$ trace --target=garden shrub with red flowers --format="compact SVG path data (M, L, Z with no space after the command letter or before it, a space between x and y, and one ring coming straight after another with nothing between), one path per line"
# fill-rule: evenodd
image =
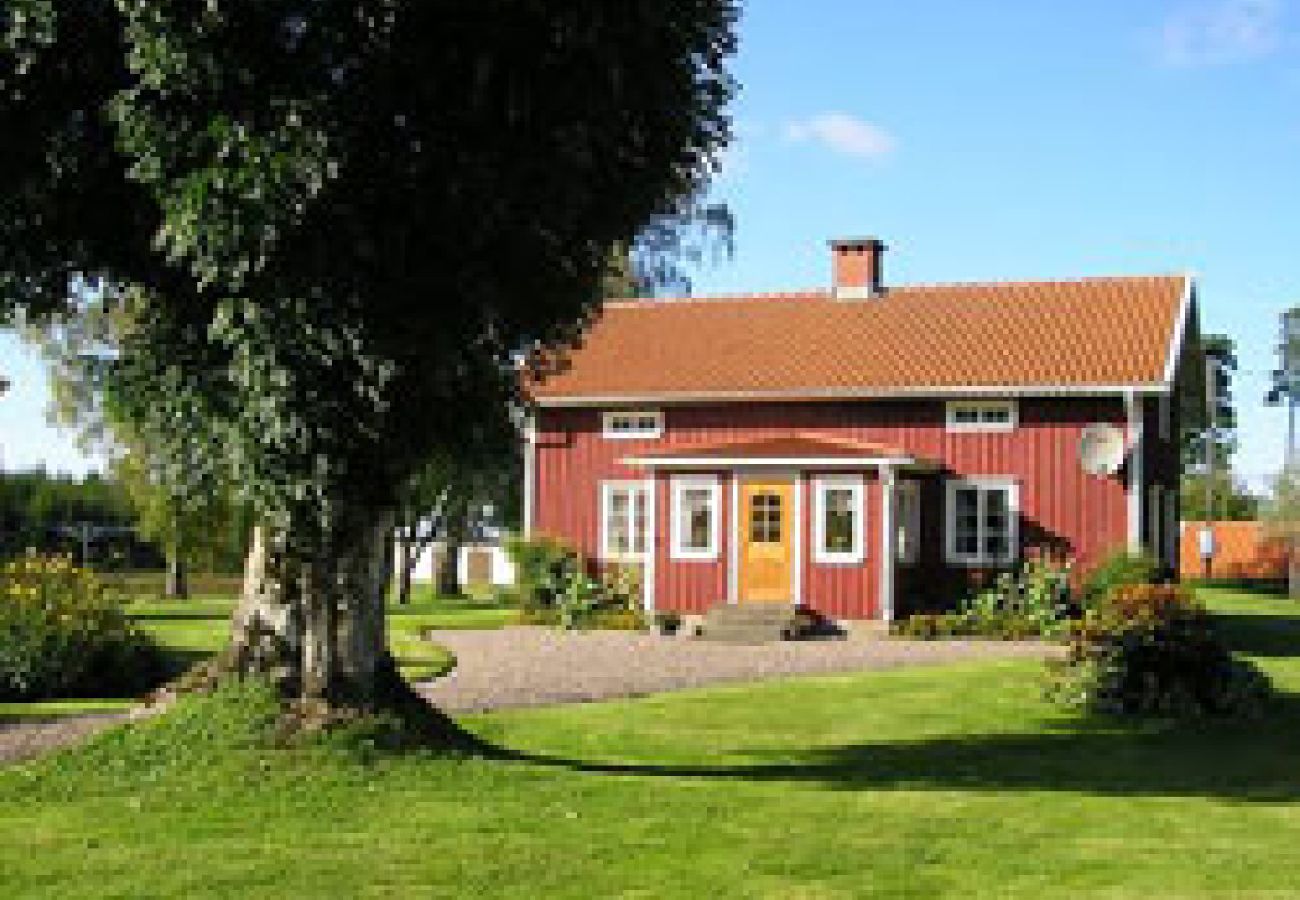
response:
M1235 657L1216 632L1212 617L1187 589L1174 585L1133 584L1114 588L1072 628L1066 658L1051 662L1049 694L1060 703L1086 711L1110 714L1186 717L1252 714L1260 712L1273 692L1265 674L1247 661Z

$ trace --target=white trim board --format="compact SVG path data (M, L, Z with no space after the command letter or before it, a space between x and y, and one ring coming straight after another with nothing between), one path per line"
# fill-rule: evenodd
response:
M1176 374L1184 343L1186 329L1191 310L1195 302L1195 278L1189 274L1186 278L1186 282L1179 312L1166 356L1166 360L1164 368L1164 382L1171 391Z
M536 421L534 416L528 415L524 423L524 435L525 441L523 466L522 505L523 535L525 539L531 538L534 525L535 509L537 440L536 439Z
M621 460L624 464L654 468L779 468L785 470L792 468L860 468L866 466L928 466L929 464L910 458L854 457L739 457L699 456L695 457L628 457Z
M731 401L880 399L945 399L985 395L1014 397L1095 396L1111 396L1129 393L1150 394L1168 393L1170 385L1164 381L1108 384L1052 385L1043 384L1011 385L927 386L873 389L861 388L808 388L785 390L709 391L650 394L618 394L533 398L536 405L543 407L580 407L643 404L667 405Z

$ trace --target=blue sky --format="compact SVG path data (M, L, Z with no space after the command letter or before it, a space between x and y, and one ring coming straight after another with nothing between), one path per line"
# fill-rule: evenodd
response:
M1282 449L1284 414L1262 406L1279 311L1300 301L1300 0L1101 0L1080 5L1024 0L920 0L904 4L872 0L753 0L745 7L736 70L744 88L734 108L738 137L716 186L738 219L736 255L697 274L699 293L823 286L829 279L828 237L875 234L889 241L886 280L930 282L1193 271L1200 279L1203 326L1235 336L1243 365L1237 388L1242 425L1238 468L1256 484L1276 468ZM67 439L44 426L45 388L39 366L8 336L0 336L0 366L18 385L0 402L0 439L6 468L37 463L77 471L87 467Z

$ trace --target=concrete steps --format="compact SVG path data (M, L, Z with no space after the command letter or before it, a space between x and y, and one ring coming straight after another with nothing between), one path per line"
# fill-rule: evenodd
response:
M698 635L700 639L719 642L753 644L793 639L799 636L800 626L793 607L787 603L720 603L713 606L705 615Z

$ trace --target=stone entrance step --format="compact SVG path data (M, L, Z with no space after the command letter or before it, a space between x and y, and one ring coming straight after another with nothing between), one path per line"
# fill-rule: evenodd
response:
M704 617L699 634L700 639L722 642L754 644L793 639L799 636L800 624L791 603L766 602L757 603L719 603L710 608Z

